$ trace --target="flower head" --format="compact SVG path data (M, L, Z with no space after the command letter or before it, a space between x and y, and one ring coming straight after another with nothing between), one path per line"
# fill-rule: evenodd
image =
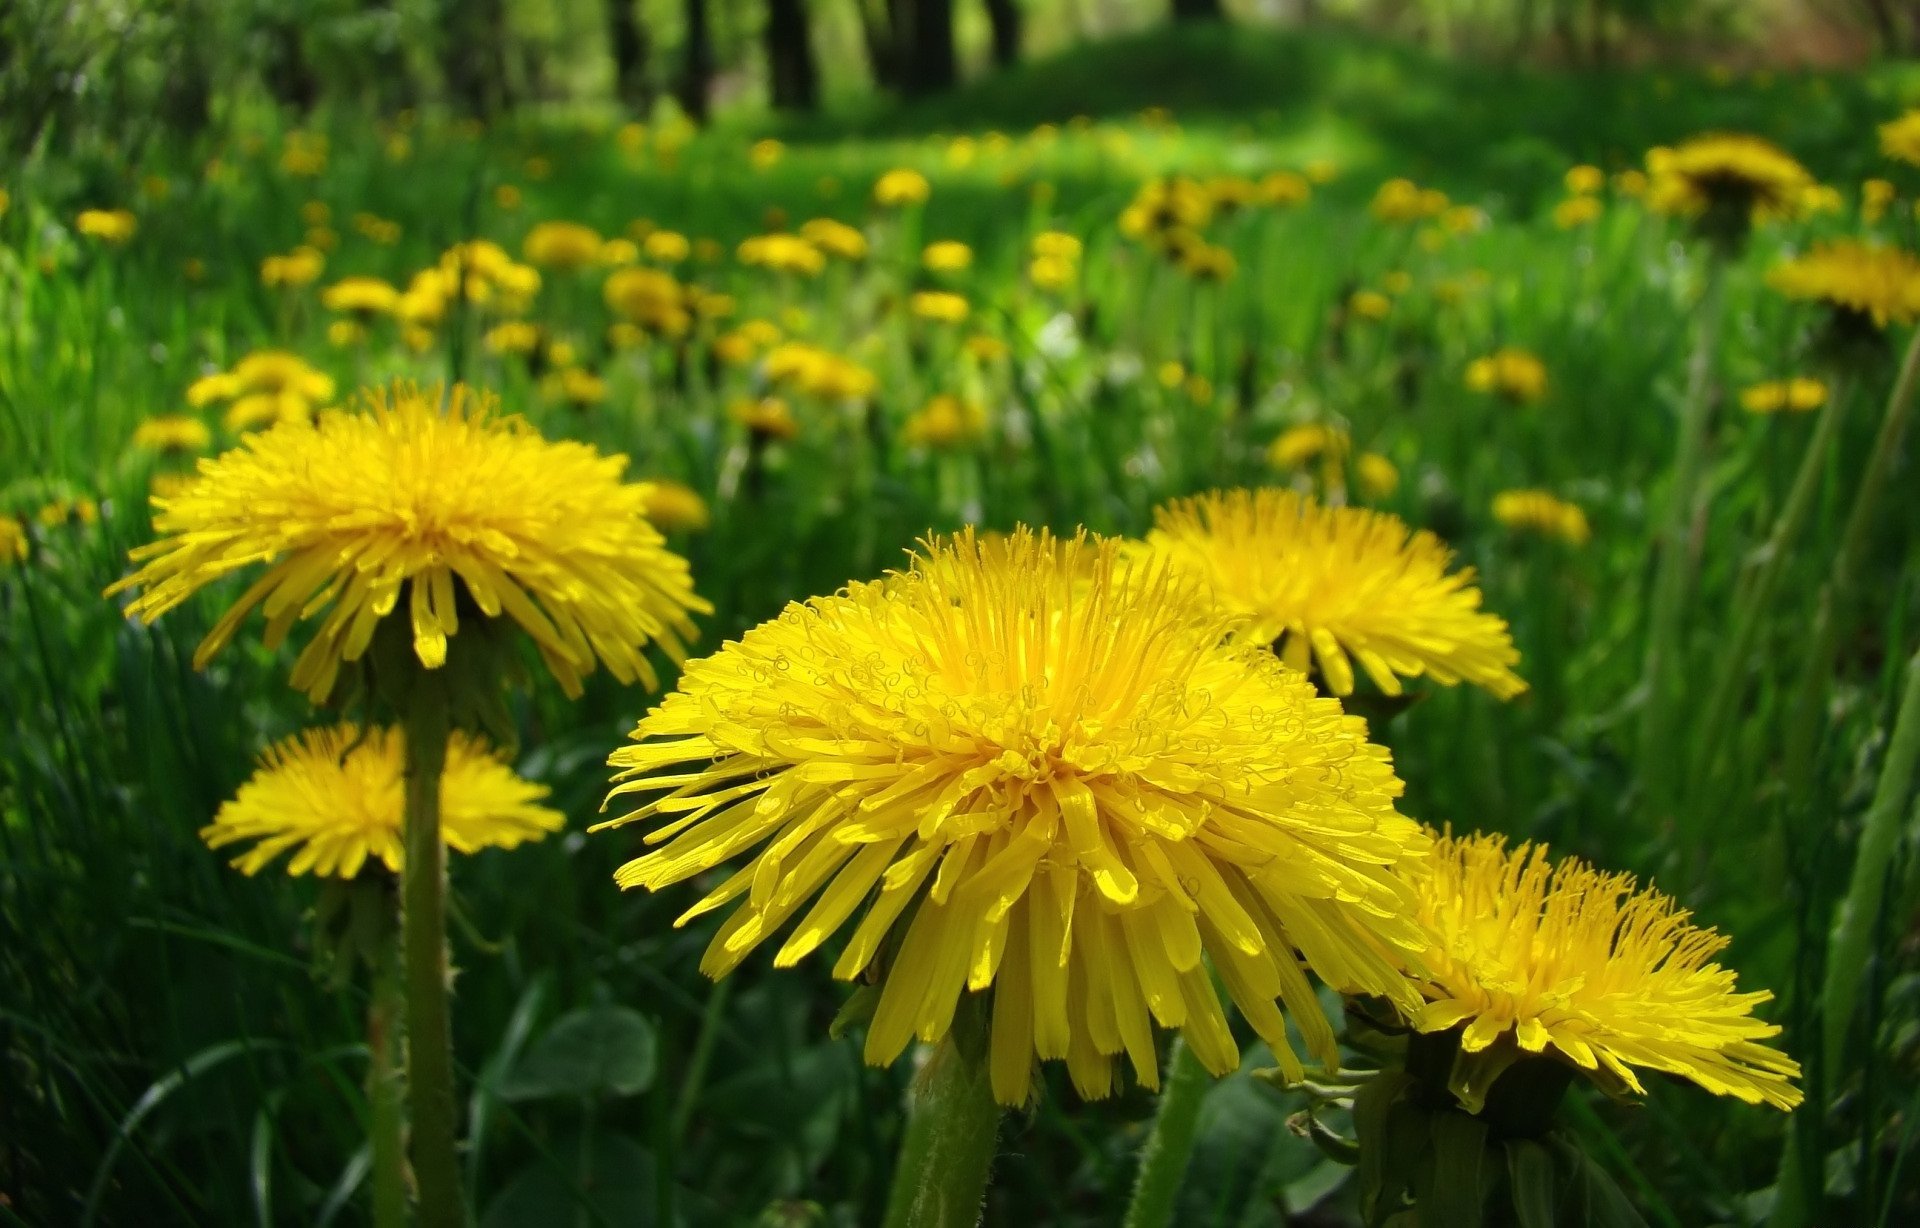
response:
M1495 520L1510 530L1531 532L1558 539L1576 546L1586 544L1591 535L1587 517L1579 506L1560 499L1547 491L1534 489L1516 489L1499 492L1493 499L1491 509Z
M262 284L271 288L293 289L309 285L320 277L325 267L325 255L312 244L303 244L284 254L270 255L263 260L259 270Z
M1692 923L1688 912L1654 888L1640 889L1631 875L1604 873L1573 857L1552 865L1544 847L1525 845L1509 850L1501 836L1448 836L1437 843L1431 872L1417 883L1420 917L1435 935L1426 1005L1413 1019L1423 1033L1464 1027L1453 1089L1470 1110L1477 1110L1494 1078L1517 1056L1552 1052L1613 1091L1643 1092L1634 1067L1677 1075L1721 1095L1792 1110L1802 1097L1790 1082L1800 1073L1794 1060L1760 1043L1781 1030L1752 1017L1753 1008L1772 997L1766 992L1737 993L1734 972L1709 961L1728 944L1722 935Z
M1880 125L1878 131L1881 151L1886 157L1915 165L1920 165L1920 108L1907 112L1897 119Z
M1178 1028L1209 1070L1229 1072L1239 1060L1206 961L1285 1069L1300 1072L1279 1007L1284 1002L1316 1058L1335 1060L1334 1038L1304 975L1411 1000L1402 967L1412 927L1405 877L1424 851L1421 832L1392 809L1401 786L1363 726L1267 655L1228 642L1229 620L1153 562L1128 555L1117 541L1019 531L1005 539L933 539L907 571L795 606L686 670L681 684L609 761L620 770L613 795L657 794L612 825L651 820L653 851L620 869L619 883L659 890L759 849L680 920L736 904L709 947L702 970L720 977L799 915L773 962L792 966L866 909L833 969L841 980L872 973L882 985L865 1046L869 1062L891 1062L915 1034L931 1043L947 1033L962 992L991 993L992 1090L1005 1105L1027 1100L1033 1059L1064 1059L1083 1096L1110 1092L1112 1057L1125 1053L1143 1085L1158 1083L1153 1027Z
M739 244L736 254L741 263L767 268L779 272L792 272L807 276L817 275L825 268L826 257L824 252L807 239L793 234L775 233L751 237Z
M967 269L973 262L973 251L967 244L953 240L941 240L927 245L922 254L923 267L934 272L958 272Z
M0 565L11 565L26 560L30 551L30 537L27 527L18 517L8 514L0 514Z
M1774 267L1766 278L1772 288L1789 298L1820 303L1884 329L1890 323L1907 324L1920 315L1920 258L1901 248L1850 240L1816 243L1809 252Z
M867 257L869 246L866 235L857 228L833 219L821 217L809 220L800 227L799 236L827 254L849 262L857 262Z
M1647 202L1657 212L1693 218L1724 218L1743 226L1750 221L1769 221L1797 216L1804 206L1806 189L1815 181L1795 159L1771 143L1749 135L1709 134L1648 153L1647 164L1650 180Z
M1472 361L1466 369L1465 384L1474 392L1499 396L1515 404L1536 403L1544 397L1548 386L1548 377L1545 365L1539 358L1526 350L1506 347Z
M396 874L404 868L404 735L400 729L380 728L365 732L350 724L301 732L274 745L263 754L257 771L199 834L213 850L244 841L257 841L232 863L251 876L290 850L289 874L352 878L372 859ZM511 848L561 829L565 818L559 811L538 804L550 790L522 779L482 742L460 731L450 738L442 779L441 826L447 847L467 854L489 847Z
M951 448L975 441L983 436L987 430L988 420L985 408L978 403L943 393L933 397L902 426L901 439L909 445L933 448Z
M1205 584L1221 607L1244 621L1239 639L1276 646L1284 660L1303 672L1314 660L1335 695L1349 695L1354 685L1354 662L1386 694L1400 694L1400 678L1426 675L1445 685L1469 681L1505 700L1527 688L1512 668L1520 659L1504 620L1482 609L1471 569L1449 573L1451 553L1433 533L1413 530L1391 514L1349 507L1328 507L1288 490L1218 491L1158 507L1146 546Z
M650 479L645 484L645 515L655 526L668 533L689 533L702 531L711 526L711 514L705 499L688 485L677 481L662 479Z
M926 203L930 195L930 184L923 174L910 168L896 168L885 173L876 181L873 193L875 203L884 207L897 208Z
M603 243L602 236L594 229L579 223L564 221L546 221L533 226L523 241L522 254L530 264L562 270L574 270L588 267L598 263Z
M599 660L622 682L657 683L643 646L654 640L676 659L695 632L687 613L710 608L693 593L687 563L669 551L644 514L645 487L621 482L625 457L603 457L585 444L545 441L519 417L499 417L491 398L458 384L449 395L398 384L390 391L370 390L357 410L328 410L315 422L293 421L245 438L239 447L202 465L198 478L176 495L155 501L155 530L166 536L131 553L140 568L108 591L140 590L127 611L148 624L215 580L260 563L267 571L237 599L200 645L195 663L205 665L257 606L266 614L268 647L278 646L295 622L326 615L293 668L292 683L320 702L331 692L342 664L362 659L379 624L405 600L415 656L424 668L439 669L462 618L508 616L533 638L546 664L570 695Z
M1795 377L1788 379L1758 383L1743 389L1740 395L1740 403L1747 412L1760 415L1783 412L1804 413L1819 409L1827 401L1828 391L1823 381L1807 377Z
M909 299L909 309L914 316L931 321L957 324L963 322L970 313L970 304L964 296L952 292L927 290L914 292Z
M398 307L401 295L396 288L382 279L368 276L351 276L342 279L321 292L321 303L330 311L353 314L364 317L380 314L392 314Z
M132 441L134 447L141 450L162 453L195 453L205 451L211 444L212 438L210 429L197 418L186 415L160 415L143 420L135 430Z
M81 234L115 246L122 245L132 238L138 227L137 218L132 212L124 209L105 210L89 209L78 213L75 224L76 230Z

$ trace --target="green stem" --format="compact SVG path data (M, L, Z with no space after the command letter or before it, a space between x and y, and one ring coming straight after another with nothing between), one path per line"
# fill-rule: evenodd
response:
M1182 1037L1176 1037L1171 1047L1166 1085L1160 1096L1153 1129L1142 1150L1131 1202L1123 1222L1124 1228L1166 1228L1174 1222L1176 1202L1194 1147L1199 1113L1212 1079Z
M420 671L413 679L406 720L406 811L403 922L407 1001L408 1093L412 1122L412 1158L419 1199L419 1223L425 1228L460 1228L464 1221L455 1145L456 1126L445 932L445 861L441 827L441 787L449 730L447 698L440 679Z
M1851 603L1883 493L1911 414L1916 381L1920 376L1920 327L1910 339L1871 454L1860 479L1829 577L1823 589L1794 690L1782 760L1788 802L1804 800L1811 780L1814 753L1825 722L1822 709L1843 624Z
M956 1018L953 1031L940 1042L914 1083L907 1126L887 1206L884 1228L974 1228L979 1224L1002 1112L991 1091L984 1014L963 1005L962 1014L977 1017L971 1020Z
M673 1112L671 1137L677 1150L684 1139L699 1099L718 1036L721 1022L733 983L732 979L723 979L715 985L703 1011L700 1027Z
M373 1198L373 1222L376 1228L405 1228L408 1218L405 1145L404 1081L401 1070L400 1052L405 1005L396 935L389 931L384 950L377 955L367 1015L368 1070L367 1091L370 1108ZM388 908L392 907L390 888L381 888Z
M1697 764L1701 776L1712 773L1748 672L1750 654L1763 614L1768 608L1787 559L1815 501L1850 390L1844 381L1836 381L1832 397L1820 413L1787 499L1760 554L1749 586L1742 592L1734 616L1734 632L1722 657L1720 671L1705 707Z
M1645 798L1659 820L1669 805L1674 754L1672 732L1678 713L1676 678L1681 671L1679 659L1689 585L1690 556L1688 541L1705 468L1705 446L1712 414L1709 379L1723 319L1724 260L1717 251L1709 251L1705 273L1705 284L1698 308L1698 333L1691 358L1665 524L1657 544L1658 564L1650 604L1650 625L1640 693L1644 708L1637 765Z
M1920 753L1920 651L1908 662L1904 693L1892 730L1875 794L1865 818L1848 891L1839 905L1831 933L1822 996L1823 1055L1829 1079L1837 1072L1868 959L1872 935L1880 913L1885 885L1898 843Z

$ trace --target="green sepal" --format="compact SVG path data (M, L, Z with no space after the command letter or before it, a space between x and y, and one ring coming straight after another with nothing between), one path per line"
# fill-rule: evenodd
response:
M1449 1109L1430 1114L1431 1160L1421 1168L1415 1182L1423 1228L1480 1228L1484 1222L1487 1196L1497 1169L1490 1153L1488 1125L1479 1118Z
M1530 1139L1514 1139L1505 1144L1509 1196L1517 1228L1556 1228L1555 1208L1558 1200L1558 1181L1553 1153L1543 1144Z
M863 1026L870 1022L879 1002L881 987L876 984L860 984L845 1000L829 1025L829 1036L836 1040L843 1038L851 1029Z
M1340 1134L1320 1120L1314 1109L1308 1108L1291 1115L1288 1120L1289 1129L1298 1135L1305 1137L1327 1158L1341 1164L1356 1165L1362 1153L1356 1141Z

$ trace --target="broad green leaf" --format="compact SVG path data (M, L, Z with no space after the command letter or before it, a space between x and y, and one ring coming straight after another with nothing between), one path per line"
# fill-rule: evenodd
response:
M503 1080L498 1091L503 1100L516 1101L553 1097L632 1096L648 1089L655 1075L657 1043L652 1023L632 1009L615 1005L600 1005L571 1012L557 1020Z

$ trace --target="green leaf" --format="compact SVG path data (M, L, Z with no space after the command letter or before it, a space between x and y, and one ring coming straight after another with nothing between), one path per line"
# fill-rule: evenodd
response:
M1562 1197L1572 1204L1572 1213L1567 1222L1575 1228L1647 1228L1646 1222L1614 1180L1576 1145L1562 1138L1556 1145L1557 1156L1569 1175Z
M871 984L862 984L845 1000L829 1026L829 1036L836 1040L841 1039L851 1029L869 1023L880 998L880 986Z
M1513 1140L1506 1144L1510 1197L1518 1228L1556 1228L1554 1211L1557 1189L1553 1156L1544 1145L1531 1140Z
M1465 1113L1446 1111L1432 1115L1432 1163L1431 1186L1421 1202L1421 1223L1429 1228L1480 1228L1484 1219L1486 1187L1489 1175L1489 1132L1485 1121Z
M631 1096L644 1091L653 1083L657 1064L657 1044L653 1025L636 1011L618 1005L601 1005L571 1012L557 1020L502 1082L498 1092L503 1099L515 1101L552 1097Z

